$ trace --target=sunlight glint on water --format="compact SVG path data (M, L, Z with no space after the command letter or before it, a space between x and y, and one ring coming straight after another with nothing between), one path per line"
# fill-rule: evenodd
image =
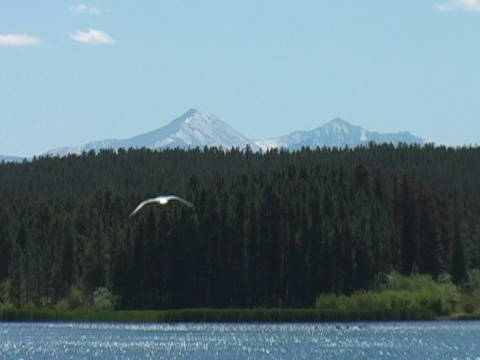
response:
M0 323L0 359L126 359L186 359L215 359L242 358L261 359L265 358L306 359L316 358L329 359L347 359L358 358L381 359L385 358L408 359L480 359L480 322L451 322L362 323L308 324L103 324L81 323Z

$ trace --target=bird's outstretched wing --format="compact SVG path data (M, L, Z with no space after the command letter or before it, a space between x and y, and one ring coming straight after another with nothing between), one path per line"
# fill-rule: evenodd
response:
M156 199L147 199L143 201L131 212L130 217L134 215L143 207L147 204L151 203L156 202Z
M169 200L175 200L179 201L188 206L194 208L194 204L178 196L174 195L170 195L169 198Z

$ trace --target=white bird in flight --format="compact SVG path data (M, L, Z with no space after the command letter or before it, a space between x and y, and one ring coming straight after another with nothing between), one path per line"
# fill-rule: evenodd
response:
M174 195L163 195L147 199L141 202L133 211L130 215L130 217L137 213L142 207L148 204L153 203L157 203L161 205L163 205L167 204L170 200L174 200L179 201L183 203L188 206L193 208L194 206L192 203L178 196Z

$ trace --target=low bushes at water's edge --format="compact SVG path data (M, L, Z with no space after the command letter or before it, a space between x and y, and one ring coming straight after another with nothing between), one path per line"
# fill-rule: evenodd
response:
M126 310L110 311L75 310L65 311L37 309L17 309L11 308L0 310L0 321L77 321L100 322L316 322L339 321L376 321L399 320L425 320L434 319L435 314L427 309L390 310L380 309L337 310L301 309L267 308L247 309L188 309L153 311L130 311Z
M11 303L0 303L0 321L99 321L132 322L295 322L360 321L413 320L422 320L438 318L467 319L480 319L480 272L472 272L469 282L460 287L453 284L448 277L442 277L435 281L430 275L418 275L404 276L394 272L385 276L385 279L376 290L355 292L351 295L322 294L316 300L314 308L228 308L224 309L202 308L167 310L114 310L115 296L106 289L100 288L95 291L93 299L86 299L82 288L72 287L69 296L63 300L54 308L38 308L30 303L19 309Z
M323 294L318 297L315 304L316 309L338 311L345 310L360 309L364 311L382 309L388 313L392 311L408 311L412 309L427 309L439 317L461 318L460 317L476 318L480 317L480 274L477 270L471 273L470 280L461 287L455 285L448 276L443 276L435 281L430 275L422 274L415 274L408 277L395 272L385 276L384 282L375 290L354 292L351 296L331 294Z

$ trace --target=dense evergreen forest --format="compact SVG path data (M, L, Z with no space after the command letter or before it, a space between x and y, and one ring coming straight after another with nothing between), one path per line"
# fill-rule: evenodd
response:
M118 309L159 309L209 307L312 307L318 294L351 294L356 290L377 288L386 273L397 271L403 274L428 273L435 277L448 272L456 283L461 283L472 269L480 268L480 149L371 144L353 149L303 149L299 151L275 150L259 153L246 149L225 150L214 148L185 150L175 149L158 152L145 149L91 152L59 158L41 157L28 162L0 164L0 300L21 307L28 303L40 306L54 306L68 295L73 285L80 286L90 295L99 287L107 288L118 297ZM128 216L139 202L148 197L172 193L184 197L195 204L195 210L176 202L164 207L149 205L132 218Z

